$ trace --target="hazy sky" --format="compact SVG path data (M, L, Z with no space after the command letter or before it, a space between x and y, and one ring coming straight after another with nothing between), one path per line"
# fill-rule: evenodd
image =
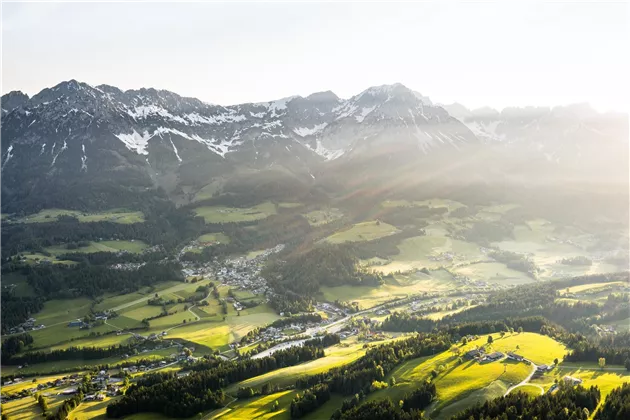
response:
M439 3L217 3L211 4L183 3L2 3L2 91L21 90L31 95L46 87L72 78L92 84L109 84L125 89L144 87L159 88L221 104L264 101L296 94L304 95L328 89L346 98L370 86L400 82L442 104L457 101L468 106L552 105L588 101L599 109L628 110L630 57L628 4L599 2L550 4L506 1L497 4Z

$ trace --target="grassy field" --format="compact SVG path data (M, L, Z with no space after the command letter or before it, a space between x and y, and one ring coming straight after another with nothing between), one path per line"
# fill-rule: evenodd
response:
M257 327L266 325L280 318L268 305L259 305L259 306L241 311L241 316L237 315L236 311L230 306L224 322L220 309L216 309L217 316L210 318L202 318L200 321L178 327L169 332L169 338L179 338L196 343L203 346L214 349L227 350L229 343L239 340L250 331ZM200 307L205 313L207 307Z
M193 201L199 201L208 199L213 197L213 195L217 193L221 190L223 182L222 180L217 180L206 185L200 190L196 194Z
M265 202L249 208L239 208L219 206L205 206L194 209L196 215L204 218L206 223L219 223L242 222L260 220L276 214L276 206L270 202Z
M386 200L381 202L381 206L386 208L397 207L422 207L439 208L443 207L447 208L449 212L461 207L466 207L465 205L456 201L447 199L432 199L428 200L419 201L397 200Z
M70 418L78 420L99 419L106 419L106 411L107 405L111 403L115 398L107 398L103 401L97 401L83 402L70 413Z
M247 253L246 256L247 259L253 259L257 257L265 252L265 250L255 250Z
M531 385L526 385L528 384L514 388L511 392L511 393L522 392L527 394L532 397L536 397L542 395L542 391L538 387Z
M85 253L108 252L113 252L126 251L132 253L140 253L149 246L141 241L136 240L134 241L110 241L90 242L88 246L74 249L69 249L64 245L53 246L45 248L47 252L48 252L55 256L68 253Z
M311 226L319 226L324 225L339 219L343 217L343 213L339 209L333 208L324 209L316 210L309 212L303 215L307 220Z
M148 305L144 303L140 303L122 311L121 314L128 318L140 321L146 318L157 316L162 312L161 306Z
M534 219L522 224L515 225L512 233L513 239L507 239L492 244L503 250L524 254L531 254L532 259L543 271L539 277L546 279L553 279L572 276L618 271L620 267L600 261L593 262L592 266L572 266L559 263L560 259L581 256L589 256L589 253L573 244L580 241L578 237L564 235L562 241L558 232L559 226L543 219ZM569 243L567 239L571 239L573 243Z
M167 282L151 287L146 287L136 292L123 295L108 295L94 307L95 310L116 309L120 316L107 321L115 327L103 325L87 330L66 326L70 321L82 318L90 312L92 301L87 298L78 298L66 300L53 300L45 302L43 310L33 316L38 324L44 324L46 328L31 332L37 348L65 348L73 345L82 346L108 346L125 340L129 337L112 335L87 337L92 333L104 333L114 331L118 328L127 328L139 326L142 319L161 314L161 307L148 305L146 301L156 293L167 298L173 299L184 298L194 293L195 289L201 285L206 284L211 280L205 279L197 283ZM189 312L183 310L183 304L169 306L169 311L178 310L176 314L166 317L153 320L151 324L153 328L161 330L167 327L179 324L182 319L195 318Z
M18 272L12 272L8 273L2 274L2 286L6 286L13 285L12 292L14 296L19 297L26 297L35 296L35 293L32 287L28 284L27 279L25 275Z
M431 407L431 418L445 419L475 403L503 395L509 387L521 381L528 376L532 368L530 364L509 361L503 362L482 363L466 360L462 364L457 363L458 356L450 350L434 356L430 356L407 361L392 371L385 380L396 378L396 385L369 394L368 399L373 400L388 397L395 401L400 400L407 393L413 390L418 382L428 379L432 370L437 368L440 372L435 380L438 393L438 402ZM302 375L310 375L350 363L363 355L365 350L361 344L352 339L347 341L348 346L339 345L326 349L326 357L299 365L281 369L234 384L225 390L229 393L234 393L240 386L249 386L259 388L266 383L282 386L289 385ZM286 391L281 393L244 400L236 401L226 409L219 410L210 417L229 419L260 418L288 419L288 409L296 391ZM489 351L515 350L519 345L518 353L539 363L549 362L556 357L561 358L566 351L564 346L548 337L532 333L514 334L500 338L498 334L493 334L495 340ZM344 398L336 395L327 403L306 418L313 419L327 418L338 407ZM487 335L464 346L456 346L462 352L487 343ZM599 383L611 388L620 380L602 376ZM269 408L277 398L281 408L275 413L269 412ZM534 394L536 387L531 390L525 388L521 390ZM548 381L553 384L553 377L549 377Z
M157 284L155 286L141 287L138 291L130 293L117 295L113 294L105 295L103 300L95 305L95 310L100 311L119 307L141 299L148 299L156 293L164 292L168 292L173 289L180 290L183 288L192 288L194 285L187 285L184 283L177 281L170 281Z
M414 384L427 379L433 369L439 370L442 365L443 369L435 380L438 394L438 401L432 408L432 417L444 419L477 402L503 395L510 386L519 382L529 375L532 368L528 363L504 362L479 363L467 360L460 364L457 363L458 356L450 350L437 355L410 360L398 367L388 375L388 380L393 376L396 380L396 385L369 395L369 400L389 397L396 401L414 389ZM561 358L565 353L564 346L548 337L532 333L515 334L499 338L498 333L492 336L496 339L488 351L500 351L515 350L519 345L518 353L538 363L549 363L556 357ZM456 346L462 354L471 349L487 343L487 336L482 336L477 340L472 341L464 346Z
M233 403L226 409L218 410L216 414L209 417L209 419L240 420L262 419L287 420L291 419L289 411L291 402L297 393L297 391L283 391L278 393L242 400L238 400ZM271 411L271 406L277 400L280 407L275 411Z
M486 206L481 209L485 212L492 213L505 214L510 211L518 208L521 207L520 205L511 203L506 203L508 204L499 204L490 206Z
M231 242L230 238L226 235L222 233L209 233L203 235L198 238L197 239L198 242L214 242L223 244L227 244Z
M290 202L281 202L277 204L279 208L295 208L302 207L303 205L302 203Z
M46 301L42 310L33 316L40 323L50 326L61 323L65 325L70 321L82 317L89 312L91 301L89 298L77 298L73 299L53 300Z
M581 379L583 381L582 385L586 387L597 386L600 390L603 402L608 394L615 388L621 385L625 382L630 382L630 373L620 366L615 366L616 370L601 370L594 366L587 369L578 367L568 366L567 364L561 363L559 367L540 377L531 379L531 383L539 385L548 390L554 383L555 379L561 380L565 376L570 376Z
M2 404L2 414L7 415L9 419L24 420L29 420L42 417L42 411L35 399L31 397L24 398L8 402ZM48 404L49 411L54 413L64 400L64 397L54 395L45 398ZM42 394L48 394L51 390L47 390Z
M587 284L575 286L564 289L559 290L560 294L568 294L566 293L577 294L587 292L597 292L598 289L608 289L609 286L628 286L628 283L624 283L619 281L616 282L598 283Z
M45 261L49 262L53 264L59 264L72 265L77 264L76 262L67 260L59 260L52 256L48 256L40 253L34 252L27 252L20 254L25 258L27 263L34 264L40 263L41 261Z
M335 233L325 239L327 241L336 244L350 242L370 241L394 234L400 231L395 227L386 223L377 221L369 221L356 224L349 228Z
M276 370L241 382L233 385L227 388L225 392L235 393L239 387L250 386L250 387L259 388L266 383L283 387L294 383L299 377L311 375L324 372L332 368L348 364L364 355L366 351L363 347L363 343L357 343L355 339L345 344L335 345L325 350L326 356L322 358L311 361L301 364Z
M81 222L95 222L106 221L123 224L141 223L145 221L144 216L142 212L135 212L124 209L114 209L107 211L92 213L61 209L45 209L35 214L15 219L16 222L27 223L39 223L52 222L57 220L59 216L71 216L75 217Z
M426 315L426 318L434 320L439 320L447 316L453 315L457 313L465 311L469 309L471 309L477 306L478 305L472 305L468 306L464 306L453 310L446 310L438 312L433 312Z
M491 347L493 351L499 351L504 352L513 351L519 354L537 364L552 364L554 359L557 358L561 360L568 350L564 345L546 336L534 333L525 332L520 334L516 333L512 334L507 333L504 338L500 338L499 334L493 334L494 341ZM487 336L484 336L479 340L483 341ZM515 348L519 345L520 349Z
M324 286L319 289L323 299L331 302L337 300L348 302L357 302L362 309L367 309L388 301L399 298L405 298L409 296L425 292L446 291L455 287L455 282L440 274L442 270L431 272L430 276L419 272L406 275L396 275L393 279L387 278L385 284L378 287L358 286L340 286L332 287Z
M28 332L34 337L34 344L37 349L44 349L61 345L65 348L72 346L107 346L101 342L106 342L109 336L103 337L97 336L88 336L91 334L103 334L117 330L107 325L102 325L86 330L82 330L77 327L67 327L67 322L61 324L35 331Z
M428 236L417 236L404 239L398 246L399 254L392 256L392 262L388 264L373 267L374 270L385 274L397 271L406 271L424 268L437 269L443 266L447 266L485 259L487 259L481 252L478 245L463 241L457 240L443 236ZM450 253L451 260L444 253Z
M528 276L526 273L508 268L505 263L495 262L472 264L459 267L453 269L454 272L467 277L474 281L482 281L502 284L515 285L525 284L535 282L536 280Z

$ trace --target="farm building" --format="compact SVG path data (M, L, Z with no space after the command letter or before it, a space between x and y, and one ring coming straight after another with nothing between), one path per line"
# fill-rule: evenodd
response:
M482 348L478 349L474 349L469 351L464 355L467 357L471 359L477 358L482 356L485 354L485 350Z
M484 358L487 360L491 361L495 361L501 359L505 356L502 352L495 352L490 354L489 354Z
M562 379L566 382L565 383L572 385L577 385L582 383L582 380L578 378L572 377L567 375Z

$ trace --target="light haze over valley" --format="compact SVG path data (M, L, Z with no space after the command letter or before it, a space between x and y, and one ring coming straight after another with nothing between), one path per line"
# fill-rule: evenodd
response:
M628 11L625 3L504 2L500 3L19 3L2 3L1 194L2 419L177 419L502 419L618 419L630 417L630 257L629 242Z

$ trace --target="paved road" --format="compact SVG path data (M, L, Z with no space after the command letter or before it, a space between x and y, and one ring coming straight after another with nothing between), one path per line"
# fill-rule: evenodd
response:
M537 368L537 365L536 365L532 362L526 359L524 359L525 362L529 362L532 366L532 370L531 372L524 380L517 384L511 387L505 392L504 396L508 395L512 390L518 387L528 384L528 383L536 372ZM539 386L538 386L541 390L544 394L544 390Z

